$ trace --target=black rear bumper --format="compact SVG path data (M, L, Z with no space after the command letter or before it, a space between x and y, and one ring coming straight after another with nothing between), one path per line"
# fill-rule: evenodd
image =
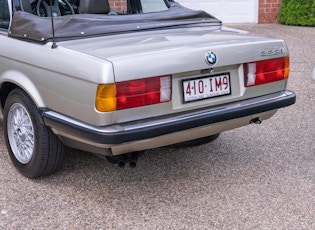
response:
M70 136L83 140L97 144L108 145L114 145L151 138L195 128L234 119L253 115L279 109L294 104L296 100L296 96L292 91L286 90L285 91L252 99L236 102L213 108L205 109L188 113L181 114L170 117L161 118L153 122L150 120L145 120L140 122L134 123L115 124L115 126L119 125L120 129L113 129L113 126L107 127L99 127L90 125L63 115L59 113L45 109L42 110L43 119L46 125Z

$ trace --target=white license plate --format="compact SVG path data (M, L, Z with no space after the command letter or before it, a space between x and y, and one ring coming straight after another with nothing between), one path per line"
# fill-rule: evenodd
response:
M217 75L200 78L185 80L183 80L183 88L184 102L190 102L205 99L217 97L231 94L230 75L229 73L225 73L223 74Z

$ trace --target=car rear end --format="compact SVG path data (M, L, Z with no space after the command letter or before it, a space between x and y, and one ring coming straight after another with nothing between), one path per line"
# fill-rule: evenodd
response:
M93 131L89 138L82 132L77 139L87 144L89 151L105 154L110 150L110 154L116 155L178 143L216 134L228 130L253 123L258 123L269 118L280 108L291 105L295 102L295 94L286 89L289 72L289 52L284 42L280 39L267 38L225 28L208 29L201 27L135 33L131 36L125 34L108 37L108 39L96 38L91 39L88 47L79 41L75 42L64 43L63 46L81 51L93 56L104 59L112 63L115 81L111 83L98 84L95 102L95 109L98 117L110 117L110 124L106 118L106 123L92 125ZM57 133L65 136L61 128L55 129Z

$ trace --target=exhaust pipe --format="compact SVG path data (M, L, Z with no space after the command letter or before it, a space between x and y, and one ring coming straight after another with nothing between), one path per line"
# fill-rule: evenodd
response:
M118 167L122 168L126 166L128 164L130 168L135 168L137 164L137 161L135 160L128 160L128 158L125 162L125 160L120 160L122 161L117 162Z
M115 156L107 156L106 158L109 162L114 163L115 163L119 166L118 167L122 168L126 166L126 164L128 164L130 168L135 168L137 165L137 159L145 152L143 151L139 151L137 152L133 152L121 155Z
M129 164L130 169L131 168L135 168L137 164L137 162L135 161L130 161Z
M262 122L259 118L255 118L251 120L250 123L251 124L261 124Z
M125 167L126 163L124 161L120 161L118 162L117 163L118 167L122 168Z

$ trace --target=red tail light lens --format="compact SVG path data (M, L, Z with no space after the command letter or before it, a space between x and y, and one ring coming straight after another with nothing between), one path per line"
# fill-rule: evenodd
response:
M96 107L98 111L104 112L116 110L120 110L161 103L171 101L171 76L161 76L163 77L158 77L122 82L117 83L112 87L108 87L108 85L99 85L96 98ZM107 90L111 90L113 92L107 92ZM110 98L107 96L110 95Z
M252 63L248 63L244 65L245 81L245 86L248 87L264 84L281 80L288 78L289 72L289 57L284 57L282 58L273 59L267 60L254 62Z

